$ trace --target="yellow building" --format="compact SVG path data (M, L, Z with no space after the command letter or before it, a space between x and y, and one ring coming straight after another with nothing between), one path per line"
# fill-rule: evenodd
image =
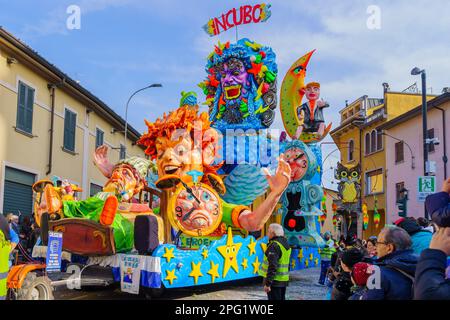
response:
M386 164L385 141L386 137L377 127L381 124L407 112L420 104L422 97L420 93L392 92L385 83L383 98L371 98L364 96L347 105L340 111L341 119L340 125L330 133L340 151L342 164L352 166L361 163L361 191L360 208L363 203L367 203L369 218L369 224L367 230L363 231L363 224L360 212L356 213L358 217L357 221L354 225L354 232L365 238L378 234L385 224L386 211L386 199L385 195L386 185ZM380 219L378 226L374 223L374 209L376 201ZM429 96L429 100L436 96Z
M0 206L0 212L32 214L32 192L31 185L37 180L56 176L67 179L83 188L81 198L85 198L99 191L106 180L93 163L93 154L97 145L106 144L110 149L109 160L114 163L124 156L124 131L125 121L105 104L91 93L5 30L0 27ZM127 156L145 156L142 148L134 143L141 134L128 125L128 140L126 144Z

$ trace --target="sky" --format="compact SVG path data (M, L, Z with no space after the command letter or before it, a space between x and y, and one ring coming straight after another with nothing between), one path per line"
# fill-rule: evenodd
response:
M230 30L212 38L203 31L202 26L212 17L219 16L235 6L261 3L257 1L215 0L48 0L0 0L0 25L30 46L106 103L124 118L126 101L134 91L152 83L161 83L163 87L144 91L133 97L128 114L129 123L142 133L146 129L143 119L153 120L178 106L181 91L196 91L201 103L205 97L197 86L205 77L206 57L218 42L236 41L236 30ZM449 87L450 61L449 57L450 47L450 0L419 1L333 0L272 0L271 5L271 18L264 23L238 27L238 35L272 47L277 56L278 70L278 87L291 64L301 56L313 49L317 50L310 63L306 81L320 81L322 96L331 105L324 117L336 127L339 123L339 110L343 108L346 100L351 102L364 95L376 98L382 98L382 82L388 82L393 91L401 91L420 79L409 74L414 66L426 69L429 92L439 94L443 87ZM335 145L323 145L324 171L324 186L336 189L336 184L332 182L333 168L340 155ZM69 30L66 25L69 15L66 11L70 5L77 5L81 10L81 29ZM283 129L281 117L278 112L272 128ZM332 141L329 136L325 141Z

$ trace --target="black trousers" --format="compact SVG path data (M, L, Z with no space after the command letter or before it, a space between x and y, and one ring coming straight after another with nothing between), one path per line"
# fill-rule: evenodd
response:
M285 300L286 287L276 287L272 286L271 289L271 290L268 294L267 292L268 298L268 300Z

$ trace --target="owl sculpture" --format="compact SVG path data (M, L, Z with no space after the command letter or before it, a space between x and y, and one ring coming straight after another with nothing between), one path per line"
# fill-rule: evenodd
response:
M337 167L335 171L335 179L339 181L338 186L338 194L342 201L342 204L352 204L357 202L360 196L361 186L361 168L359 164L352 166L344 165L338 162Z

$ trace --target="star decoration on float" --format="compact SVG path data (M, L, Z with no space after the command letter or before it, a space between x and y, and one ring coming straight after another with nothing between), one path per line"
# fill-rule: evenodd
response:
M247 246L249 250L249 256L251 256L251 255L256 253L256 246L257 242L253 240L253 237L250 237L250 242Z
M317 266L319 262L317 257L314 261L315 262L315 266Z
M216 249L221 255L224 259L223 278L225 278L231 266L236 273L238 273L237 255L242 244L242 243L233 243L233 237L231 228L228 228L228 233L226 243L226 245L220 246Z
M172 285L174 280L178 278L177 277L175 274L175 269L171 270L166 270L166 275L165 280L169 281L170 285Z
M303 249L300 249L299 252L298 256L297 256L300 261L303 259Z
M194 283L197 284L198 282L198 278L204 275L201 272L201 262L200 262L197 264L196 265L193 261L191 264L191 270L192 270L190 274L189 273L189 277L193 277L194 279Z
M305 267L307 268L309 264L309 260L306 259L304 262Z
M265 252L267 248L267 244L265 243L260 243L261 247L263 251L263 254Z
M175 248L170 248L164 247L165 251L163 255L161 256L165 258L168 263L170 263L170 260L175 257L173 253L174 249Z
M245 257L242 261L241 265L243 268L243 270L247 269L248 265L248 261Z
M258 272L260 264L258 257L256 257L255 261L252 263L253 267L253 273L256 274Z
M219 264L214 264L213 260L212 262L211 260L211 269L206 273L209 274L211 277L211 282L214 283L216 278L220 277L219 273L218 272Z
M203 249L202 253L201 254L205 260L206 259L208 258L208 250L207 249Z
M297 260L293 259L291 261L291 269L295 269L296 265L296 261Z

